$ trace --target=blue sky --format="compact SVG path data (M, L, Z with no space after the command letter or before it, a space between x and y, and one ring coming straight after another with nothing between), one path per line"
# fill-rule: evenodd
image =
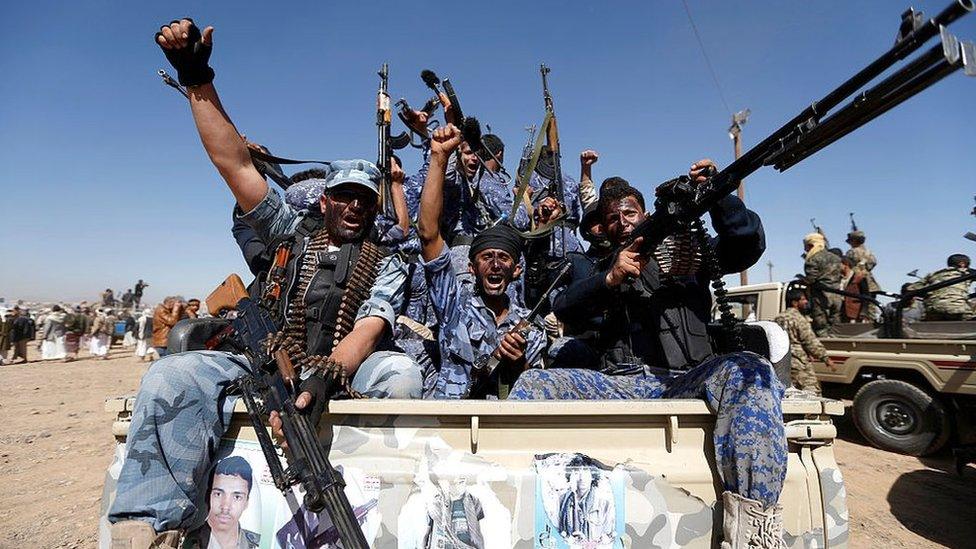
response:
M524 126L541 121L543 112L538 63L547 62L562 136L565 172L578 175L577 152L591 146L602 153L594 177L622 175L649 194L655 184L685 171L693 160L707 155L726 165L732 156L727 113L710 78L680 0L661 2L479 2L475 3L325 2L17 2L4 9L9 24L0 37L0 297L39 299L90 299L107 286L123 290L140 277L150 281L149 300L172 294L203 296L231 271L247 272L229 233L232 199L201 148L185 102L154 75L167 62L151 39L160 24L185 15L216 27L212 64L224 104L241 131L284 156L322 158L375 157L374 101L379 64L391 63L390 94L420 104L427 94L417 74L426 67L452 79L466 111L489 123L508 145L510 171L525 138ZM897 289L909 269L938 269L951 252L976 252L960 235L976 228L976 218L970 217L976 186L972 165L976 139L976 80L958 73L782 175L767 167L747 180L747 202L762 216L767 230L768 252L751 272L753 281L767 281L766 260L772 260L776 279L785 279L802 270L801 240L814 216L835 244L842 245L852 210L879 259L878 277L886 289ZM731 108L753 110L743 136L747 148L891 46L905 2L712 2L688 0ZM976 39L976 14L951 27L962 38ZM947 1L919 0L914 5L934 15ZM407 154L408 169L419 163Z

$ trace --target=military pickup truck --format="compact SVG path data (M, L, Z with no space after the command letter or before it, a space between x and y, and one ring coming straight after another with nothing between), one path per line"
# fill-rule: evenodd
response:
M832 372L821 362L813 363L818 377L824 385L825 396L853 399L852 417L862 435L878 448L917 456L935 453L951 442L955 445L969 445L976 442L976 322L911 321L900 315L888 315L887 323L838 325L830 337L820 338L838 369ZM728 289L730 301L737 316L752 320L772 320L784 310L786 283L764 283ZM891 326L891 318L898 319L897 326Z
M718 547L722 531L721 491L711 445L716 416L701 400L557 402L455 401L405 401L369 399L330 402L319 432L324 440L331 440L330 459L343 472L347 495L371 548L477 547L562 548ZM844 413L841 402L822 399L789 398L782 403L789 446L787 478L781 498L787 545L792 548L848 546L848 514L843 480L832 452L836 430L830 418ZM264 548L334 547L339 535L326 514L317 515L304 509L298 488L283 493L275 487L244 407L240 403L216 459L245 460L254 480L243 509L232 512L252 546ZM99 546L110 546L107 511L114 498L117 478L125 456L125 445L134 399L109 399L105 407L115 418L116 453L105 479ZM565 502L589 490L586 534L566 534Z

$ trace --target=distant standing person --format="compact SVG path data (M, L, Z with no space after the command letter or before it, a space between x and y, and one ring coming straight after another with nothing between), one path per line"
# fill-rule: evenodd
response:
M791 356L791 379L792 385L806 392L819 396L821 395L821 385L811 364L811 359L823 361L831 370L835 370L835 365L829 357L826 350L812 330L810 322L802 314L808 307L808 299L802 290L793 288L787 291L786 295L787 309L782 314L775 318L775 322L786 331L789 337Z
M105 360L109 359L108 354L112 339L112 335L114 330L114 317L111 316L112 309L102 311L98 311L91 330L90 352L94 356Z
M0 318L0 366L6 362L8 353L11 347L10 333L12 324L11 314L9 312L5 312Z
M844 255L853 262L853 269L856 274L863 276L867 284L867 292L873 294L882 290L880 286L877 282L873 274L873 270L877 264L877 260L874 254L865 246L866 237L864 232L859 230L852 230L847 236L846 242L851 246ZM877 316L877 307L873 304L867 304L864 312L868 319L872 319Z
M152 310L148 308L143 310L136 324L135 334L136 338L136 347L135 354L142 361L147 359L152 360L152 355L155 351L152 345L152 337L153 329Z
M113 289L108 288L101 294L102 306L109 307L113 307L115 303L115 299Z
M824 236L818 233L810 233L804 239L804 272L806 282L812 286L818 285L838 290L841 280L841 261L839 256L826 249L826 240ZM827 334L839 316L841 301L840 295L827 293L815 287L810 287L810 314L812 326L815 333L821 337Z
M183 303L175 297L171 296L165 299L162 303L155 308L152 321L152 343L160 357L166 356L167 352L167 342L169 333L173 326L181 319L183 308Z
M79 304L73 308L73 312L67 315L65 322L65 348L67 356L65 360L70 361L77 359L82 340L88 332L91 326L91 320Z
M51 312L47 315L42 326L40 347L42 360L64 360L67 356L65 345L65 322L67 315L61 306L56 304L52 308Z
M132 289L128 289L123 295L121 299L122 301L122 307L125 309L129 309L133 306L134 302L134 294Z
M134 294L133 292L134 300L134 304L136 308L139 308L141 304L141 300L143 296L144 290L149 284L145 283L140 278L134 287Z
M924 304L924 321L947 321L970 320L976 318L972 305L968 302L969 294L969 289L974 282L966 280L935 291L922 296ZM915 290L923 287L953 279L969 273L970 258L963 254L952 254L947 260L947 267L927 275L921 280L908 286L908 290Z
M30 321L25 311L21 310L19 306L15 306L12 311L10 334L10 338L11 344L14 350L11 363L17 363L17 359L21 358L21 363L25 363L29 361L27 357L27 349L28 341L33 339L33 329Z

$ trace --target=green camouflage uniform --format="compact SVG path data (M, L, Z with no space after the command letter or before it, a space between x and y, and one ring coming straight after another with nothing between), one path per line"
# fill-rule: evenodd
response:
M810 360L824 361L827 356L827 351L812 330L810 322L795 308L791 307L775 318L775 322L787 332L790 341L791 359L791 380L794 385L802 390L820 396L822 390Z
M924 303L924 320L970 320L976 317L973 309L968 300L969 289L973 281L958 283L939 290L934 291L923 297ZM908 289L913 290L967 274L969 270L953 267L948 267L929 274L920 281L910 285Z
M806 257L804 267L805 277L808 283L818 283L831 288L840 289L841 276L841 262L839 257L833 253L826 250L820 250ZM836 294L829 294L813 289L810 294L811 318L813 329L817 336L825 336L838 319L843 297Z
M852 246L845 254L846 257L853 261L854 265L853 269L856 274L863 274L867 281L868 292L872 293L881 291L880 286L874 277L872 272L877 263L876 257L864 244L857 246ZM867 314L868 319L872 319L877 316L877 306L872 303L863 309L862 316Z

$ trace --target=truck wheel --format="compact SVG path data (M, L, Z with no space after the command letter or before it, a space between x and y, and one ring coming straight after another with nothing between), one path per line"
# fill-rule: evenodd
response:
M853 401L853 419L861 434L876 447L887 450L914 456L920 456L935 453L945 445L950 435L950 426L948 413L940 401L920 388L905 382L896 380L875 380L864 385L856 394Z

